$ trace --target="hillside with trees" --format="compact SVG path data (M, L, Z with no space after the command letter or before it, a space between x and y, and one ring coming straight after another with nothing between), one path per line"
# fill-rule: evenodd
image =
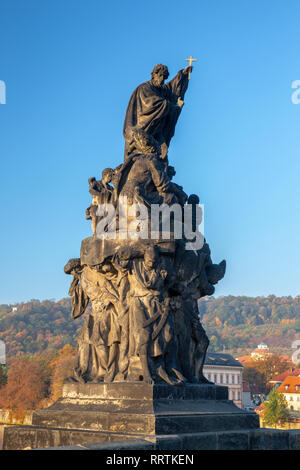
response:
M72 374L75 357L75 350L71 345L66 345L60 349L49 349L41 353L37 352L31 355L21 355L16 358L10 359L8 368L4 368L0 363L0 409L9 411L10 418L17 418L21 423L26 413L38 408L48 407L58 399L62 394L63 381Z
M76 320L71 319L71 300L66 298L59 301L47 300L43 301L35 300L20 304L0 306L0 339L6 343L7 359L7 366L0 365L0 408L10 410L13 414L21 419L27 410L48 406L61 396L63 381L72 374L75 356L76 336L85 316ZM274 355L247 364L244 370L244 378L253 393L258 389L263 393L268 393L270 389L270 378L292 366L290 360L293 350L291 346L293 341L300 338L300 297L239 297L227 296L216 298L211 297L203 299L199 302L199 309L204 327L210 339L210 350L230 352L234 357L248 354L262 341L267 343ZM289 356L287 358L279 357L278 354Z
M266 342L272 351L278 354L293 354L292 344L296 339L300 339L300 296L294 297L278 297L271 295L267 297L228 296L216 298L205 298L199 302L199 309L202 322L210 339L210 348L217 352L225 350L235 356L240 356L249 353L261 342Z
M24 303L12 305L0 305L0 339L6 343L6 353L8 361L13 358L26 354L32 354L50 349L58 350L67 344L75 346L76 342L75 340L78 328L82 325L82 319L73 320L70 316L71 308L71 300L67 297L56 302L52 300L43 300L45 301L34 300Z
M300 297L278 297L271 295L267 297L228 296L216 298L212 297L202 299L199 303L199 309L203 325L210 339L210 349L217 352L225 350L235 356L246 354L255 348L257 344L263 341L267 343L272 351L279 354L286 354L290 355L293 351L291 347L293 341L300 338ZM8 361L21 355L39 353L51 349L59 350L68 344L75 346L77 331L82 324L83 318L72 320L70 316L71 308L71 301L68 297L56 302L52 300L34 300L24 303L12 305L0 305L0 339L6 343Z

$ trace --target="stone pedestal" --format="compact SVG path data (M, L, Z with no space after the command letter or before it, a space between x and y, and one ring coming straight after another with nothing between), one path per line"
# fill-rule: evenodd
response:
M163 384L123 383L86 384L72 383L64 385L63 397L49 408L38 410L33 413L32 426L9 427L5 429L3 449L42 448L90 443L93 442L107 442L134 439L144 439L152 442L159 437L181 435L196 434L205 432L232 431L255 429L259 427L259 419L257 414L239 409L228 398L228 388L223 386L193 384L173 386Z

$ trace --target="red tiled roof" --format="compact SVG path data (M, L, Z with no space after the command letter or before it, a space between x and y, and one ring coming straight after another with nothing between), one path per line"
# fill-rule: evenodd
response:
M279 358L283 361L287 360L290 361L291 359L288 355L279 356L281 357Z
M286 377L282 384L278 387L278 391L282 393L299 393L300 395L300 377L296 376L290 376Z
M296 368L298 369L289 369L282 373L273 377L269 382L274 383L280 383L284 381L286 377L291 376L300 376L300 368Z
M238 361L243 364L244 363L254 362L253 361L253 360L251 356L243 356L236 359L238 360Z
M254 408L254 412L255 412L259 415L263 413L264 411L264 405L263 403L258 406Z

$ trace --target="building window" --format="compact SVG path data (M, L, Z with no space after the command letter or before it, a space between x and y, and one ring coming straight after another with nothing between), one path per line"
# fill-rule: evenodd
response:
M242 399L241 398L241 395L239 390L238 392L238 400Z
M223 381L223 374L220 374L220 382L222 385Z
M217 383L217 374L215 374L214 377L214 382Z
M226 374L226 384L229 384L229 376L230 375Z
M238 380L238 384L240 384L240 375L237 376Z
M235 377L232 373L232 384L236 383L235 382Z
M211 379L211 375L212 374L208 373L208 378L209 382Z

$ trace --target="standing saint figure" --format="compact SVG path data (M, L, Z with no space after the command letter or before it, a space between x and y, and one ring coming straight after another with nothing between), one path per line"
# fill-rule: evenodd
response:
M95 233L97 224L100 218L97 215L97 210L99 205L108 204L112 203L113 199L113 192L114 188L109 184L112 181L114 172L112 168L105 168L102 173L102 180L97 181L95 177L89 178L89 191L92 196L92 202L90 206L86 209L86 219L92 221L92 229L94 235Z
M162 154L166 154L171 140L174 134L177 121L184 103L183 99L188 86L189 79L189 75L193 67L189 66L184 69L180 70L174 78L166 84L164 83L169 75L167 65L157 64L152 71L150 80L139 85L134 91L129 102L126 113L123 132L126 143L125 148L125 162L134 151L134 144L130 141L129 134L130 129L135 127L140 128L156 139L162 150Z
M173 356L174 352L172 345L174 337L172 316L170 314L170 299L167 292L166 283L167 272L163 267L160 261L159 252L157 246L148 246L145 251L144 255L144 259L134 259L129 277L131 297L130 314L131 331L130 340L131 344L130 349L130 356L139 356L142 370L142 380L148 383L153 383L151 369L157 378L171 385L184 381L184 378L178 369Z

